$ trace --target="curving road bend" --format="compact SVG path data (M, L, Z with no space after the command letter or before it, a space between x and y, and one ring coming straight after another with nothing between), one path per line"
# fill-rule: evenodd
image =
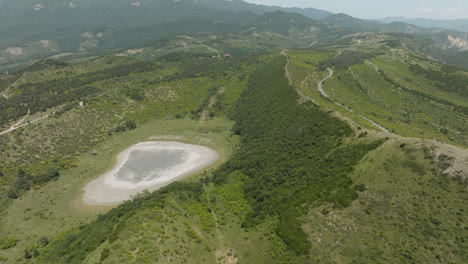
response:
M323 83L332 78L334 73L334 71L330 68L326 68L329 72L328 76L322 80L318 82L317 87L321 95L335 103L337 105L344 108L350 112L353 113L357 114L357 115L371 124L375 127L385 132L389 133L390 131L384 127L374 121L373 121L365 116L364 116L341 104L335 101L324 91L323 87Z

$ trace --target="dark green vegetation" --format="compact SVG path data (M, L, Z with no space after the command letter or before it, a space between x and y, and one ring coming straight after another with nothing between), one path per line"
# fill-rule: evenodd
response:
M305 204L328 202L334 203L338 207L347 207L358 195L351 189L352 181L346 176L367 151L376 147L380 143L347 146L342 143L343 138L352 134L351 129L343 122L326 114L312 105L300 105L295 103L299 96L289 87L287 81L282 75L284 59L277 59L267 68L263 68L255 73L242 97L234 118L237 121L233 131L241 136L241 150L219 171L214 176L214 182L219 183L226 182L229 174L234 171L242 172L250 178L245 185L246 195L251 202L254 210L244 221L243 226L250 227L266 217L277 216L279 220L276 232L285 242L290 250L298 254L307 254L311 246L302 230L298 217L308 209Z

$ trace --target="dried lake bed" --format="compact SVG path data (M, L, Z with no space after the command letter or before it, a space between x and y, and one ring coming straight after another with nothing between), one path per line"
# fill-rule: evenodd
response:
M217 161L219 157L218 153L214 150L205 146L168 141L151 141L144 142L131 146L119 154L115 166L109 171L87 184L84 190L83 200L85 204L95 206L117 205L137 194L145 190L153 191L175 181L208 167Z

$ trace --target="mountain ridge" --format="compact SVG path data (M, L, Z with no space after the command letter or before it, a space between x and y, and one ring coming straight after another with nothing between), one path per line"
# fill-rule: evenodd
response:
M372 21L378 21L383 23L402 22L413 24L417 26L428 28L441 28L465 32L468 32L468 18L462 19L456 19L452 20L444 19L440 19L418 18L394 17L386 17L388 18L376 19Z

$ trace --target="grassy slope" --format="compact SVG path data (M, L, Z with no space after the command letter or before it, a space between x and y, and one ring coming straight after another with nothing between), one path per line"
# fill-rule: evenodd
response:
M177 140L209 145L228 156L236 141L235 137L228 136L232 123L223 117L234 105L242 90L242 83L249 79L238 75L236 68L242 66L247 70L250 65L241 59L234 61L205 61L203 65L217 68L218 73L211 74L208 69L202 70L199 61L193 63L199 66L194 72L189 66L184 66L184 70L179 69L180 63L172 63L163 69L152 72L133 73L123 78L109 78L94 84L101 89L101 93L86 103L84 107L75 107L61 115L49 118L1 137L2 159L7 162L1 164L3 175L0 179L2 184L2 223L1 237L14 237L20 240L17 247L0 254L9 256L10 260L22 255L22 246L36 242L41 235L48 236L94 217L100 210L82 211L82 206L77 202L82 188L90 179L99 175L110 166L111 158L126 147L142 140ZM6 190L15 177L17 168L22 168L34 175L37 167L64 164L72 169L61 169L62 178L43 187L36 186L4 211L10 200L6 198ZM58 69L54 68L27 73L21 78L23 82L41 82L59 71L74 76L111 67L114 62L121 66L134 60L107 57L80 64ZM208 110L214 113L202 122L198 122L199 111L207 108L206 101L214 87L222 87L222 93L217 96ZM128 119L137 121L138 126L135 131L109 135L108 132L123 121ZM144 99L140 101L132 99L126 92L130 89L143 93ZM97 152L99 156L90 156L92 150ZM177 71L177 77L170 77Z
M367 155L350 175L355 184L364 184L367 188L350 207L341 209L328 203L313 208L301 218L303 228L311 241L310 256L298 258L287 249L287 245L277 236L277 220L268 217L260 224L248 229L240 228L246 216L252 209L252 200L244 193L246 176L238 173L231 174L224 185L215 186L211 183L197 185L198 180L211 175L211 171L190 179L194 184L193 191L175 190L138 199L130 213L124 213L120 224L114 226L118 231L110 237L108 232L102 236L110 239L97 244L84 254L84 263L152 263L296 263L304 262L343 263L359 262L388 263L462 263L468 256L463 244L466 239L466 213L463 206L466 202L466 191L462 185L437 174L439 168L433 162L432 153L413 141L404 141L407 146L400 148L401 142L392 140ZM114 136L97 146L98 156L80 154L78 167L65 171L61 179L48 185L42 189L32 191L12 206L3 221L19 232L4 229L1 234L20 237L19 246L0 254L7 255L10 261L21 257L24 247L34 244L41 235L53 236L67 229L74 228L60 238L71 238L70 234L77 234L78 241L94 241L81 239L81 235L92 235L101 228L106 231L107 213L101 222L90 225L82 224L96 219L95 215L101 211L82 207L78 201L81 188L88 180L105 171L112 162L112 157L125 147L141 140L154 139L170 139L172 135L181 135L189 142L207 144L226 151L228 156L237 140L230 137L231 123L221 118L206 122L200 122L183 120L151 121L133 131ZM59 249L64 240L57 237L47 249L40 248L42 263L49 263L61 253L70 254L73 250L80 250L87 243ZM244 86L240 83L234 82L235 89L226 89L223 100L227 108L232 107ZM324 59L331 55L307 55L311 62ZM314 100L334 105L309 90L305 92L314 95ZM313 79L324 78L318 73L307 82L314 83ZM308 72L299 64L303 76L307 77ZM110 145L112 152L100 149Z
M466 181L450 180L442 173L436 156L439 152L435 151L433 143L409 139L397 139L388 142L377 150L370 152L353 173L352 178L356 184L364 184L367 190L360 193L360 198L348 208L341 210L328 205L313 209L303 218L304 228L309 234L312 245L313 262L324 263L464 263L468 256L464 245L467 235L465 223L468 215L465 209L467 200ZM436 89L430 81L409 71L408 66L392 57L379 58L372 59L370 64L352 66L350 70L338 70L338 76L325 85L332 97L356 111L370 116L400 134L410 136L435 138L448 142L453 142L466 146L465 130L466 116L453 111L448 107L427 100L423 100L412 94L395 91L394 87L383 82L381 75L374 70L376 66L383 70L393 79L407 87L427 93L462 106L467 104L460 96ZM316 69L313 64L331 57L324 52L289 51L291 62L290 70L296 86L308 97L324 106L336 110L365 127L369 125L365 122L320 96L315 85L326 75ZM401 109L418 114L409 118L414 122L405 123L394 119L407 117ZM439 131L443 121L443 126L458 130L449 136ZM416 61L424 65L427 61ZM403 142L407 146L399 148ZM393 121L389 122L388 117L392 117Z
M438 173L440 169L433 162L432 152L429 146L424 143L416 143L411 140L391 140L380 148L369 153L357 167L351 177L358 184L364 184L366 188L352 206L343 210L336 210L329 206L325 206L312 210L304 218L304 227L308 232L313 243L312 253L316 261L322 263L464 263L468 257L468 252L465 245L468 212L466 212L467 191L463 184ZM406 143L406 147L400 148L402 143Z
M354 65L348 68L335 70L334 77L324 84L324 88L331 97L338 102L367 117L385 127L391 131L400 135L412 137L419 137L439 140L453 144L467 146L466 127L468 127L468 116L441 102L446 101L462 107L466 107L466 98L459 95L438 89L434 85L434 83L423 76L411 72L407 63L390 51L386 52L364 64ZM303 92L318 103L335 110L359 123L365 127L369 127L369 123L350 112L321 97L317 90L316 84L326 74L319 71L312 65L305 63L309 60L316 58L316 62L322 60L326 60L326 54L308 51L290 52L292 64L291 70L296 86L301 88ZM410 63L424 65L428 62L416 59L411 59ZM413 92L413 90L433 96L437 101ZM401 89L385 79L383 75L405 88ZM433 62L432 67L441 66Z
M14 237L19 239L19 245L3 254L11 259L22 255L23 248L37 242L41 236L51 237L52 234L57 234L72 227L85 223L95 218L96 214L105 212L110 209L105 207L99 208L89 207L83 204L81 200L82 189L89 181L107 171L112 165L116 155L129 146L142 141L151 140L174 140L211 146L223 155L223 161L229 157L236 140L230 136L229 131L232 123L224 119L216 119L203 124L196 121L186 119L182 120L154 121L140 127L134 131L122 133L107 140L95 147L98 152L97 156L87 153L80 155L75 168L65 170L59 179L39 189L35 189L28 192L9 207L1 221L0 233L2 237Z
M131 119L141 124L154 119L169 119L180 118L190 115L192 111L204 106L205 98L210 95L210 90L214 87L224 87L224 95L219 99L220 105L218 110L220 114L228 110L233 103L231 98L238 96L240 92L239 87L247 80L242 78L233 70L222 70L226 76L210 75L203 73L185 74L177 69L175 65L140 73L133 73L127 76L118 78L108 78L92 84L100 89L99 94L87 100L84 107L78 107L76 102L71 110L60 116L52 117L30 126L0 137L0 157L7 162L3 165L15 166L18 161L29 164L46 161L53 155L68 156L72 157L88 150L95 144L105 139L111 130L125 120ZM25 74L20 80L24 83L39 82L58 72L66 72L73 78L83 73L96 71L114 62L120 66L130 59L122 59L104 58L81 65L71 66L60 70L53 69ZM135 93L141 96L143 100L136 100L131 96ZM181 75L174 78L174 73Z

